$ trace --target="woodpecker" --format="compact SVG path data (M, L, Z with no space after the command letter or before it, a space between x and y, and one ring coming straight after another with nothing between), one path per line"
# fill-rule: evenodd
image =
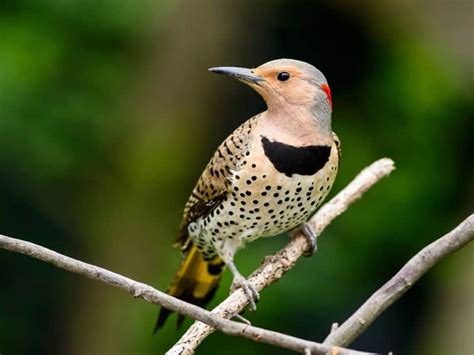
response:
M331 128L332 100L330 88L324 75L312 65L301 61L289 59L280 59L268 62L254 69L234 67L221 67L209 68L211 72L230 76L248 85L261 95L267 106L267 110L249 119L228 136L217 149L198 180L185 206L182 222L174 246L181 248L182 262L167 292L171 295L200 306L205 306L215 293L225 267L233 273L233 287L242 287L249 300L249 309L255 310L259 295L257 291L238 270L233 260L236 253L247 243L262 237L275 236L300 226L308 239L310 247L306 254L311 255L316 245L315 237L304 223L312 215L328 194L336 177L340 156L340 142ZM155 331L162 327L171 312L162 308L159 315ZM178 328L185 318L178 315Z

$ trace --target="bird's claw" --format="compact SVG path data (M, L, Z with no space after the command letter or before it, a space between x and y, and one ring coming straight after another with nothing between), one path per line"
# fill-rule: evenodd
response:
M314 254L317 249L317 237L311 226L310 226L306 223L305 223L301 225L300 229L307 241L308 245L308 247L304 253L303 256L308 257L312 256Z
M231 290L235 290L235 289L240 287L248 298L249 302L249 310L251 311L255 311L256 309L256 303L259 301L260 297L259 293L251 282L250 282L242 276L235 276L231 287Z
M251 322L240 314L236 313L238 314L236 314L231 318L235 318L237 319L243 323L247 324L248 325L252 325Z

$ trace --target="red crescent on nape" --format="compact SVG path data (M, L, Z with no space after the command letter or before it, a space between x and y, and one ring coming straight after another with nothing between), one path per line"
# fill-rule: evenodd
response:
M328 84L325 83L321 85L321 87L326 94L328 101L332 109L332 98L331 91L328 85Z

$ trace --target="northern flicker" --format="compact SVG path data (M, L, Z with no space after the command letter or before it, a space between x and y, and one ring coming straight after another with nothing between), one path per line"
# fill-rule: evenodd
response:
M267 110L249 119L228 136L218 148L200 177L185 206L183 219L174 245L181 248L183 259L174 280L167 291L170 295L204 307L213 296L226 265L233 274L233 287L242 287L249 299L249 309L254 310L259 297L257 290L241 275L233 261L235 253L247 243L261 237L270 237L301 226L311 245L308 255L313 252L316 244L314 236L304 223L315 211L330 191L337 173L340 155L340 142L331 129L332 102L330 89L323 74L313 66L305 62L287 59L269 61L255 69L232 67L219 67L208 69L212 72L231 76L251 87L261 95L266 102ZM161 309L155 330L159 329L167 319L170 311ZM179 315L178 326L182 323L183 317Z

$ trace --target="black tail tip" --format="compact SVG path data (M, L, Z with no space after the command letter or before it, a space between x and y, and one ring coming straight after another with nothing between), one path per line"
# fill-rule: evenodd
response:
M155 334L163 327L166 322L168 318L173 312L166 309L162 307L160 310L158 318L153 331L153 334ZM178 331L182 326L184 322L185 318L186 317L178 313L177 323L176 327Z
M171 311L167 309L162 307L160 310L158 318L153 331L153 334L156 334L160 328L161 329L163 327L167 319L172 312Z

